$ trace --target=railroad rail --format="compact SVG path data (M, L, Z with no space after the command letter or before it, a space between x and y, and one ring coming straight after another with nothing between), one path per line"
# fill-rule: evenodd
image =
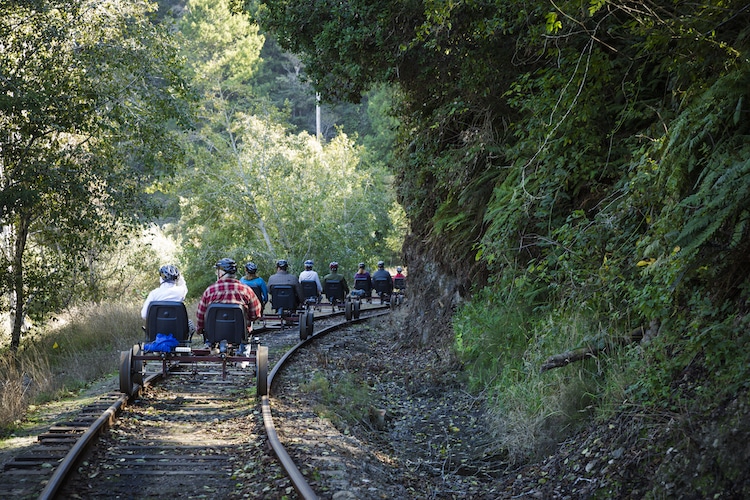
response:
M305 478L287 452L277 435L273 421L269 395L262 397L262 408L264 425L269 443L285 470L299 496L306 500L314 500L318 497L310 486ZM274 378L285 365L288 360L302 347L346 325L363 321L378 316L378 314L353 319L348 323L342 323L329 327L317 332L314 336L300 342L285 353L279 361L275 364L268 377L269 393L273 385Z
M101 396L94 402L81 409L72 420L53 425L47 432L38 436L38 444L4 465L4 470L0 477L0 488L11 497L49 499L55 498L85 452L98 436L110 427L121 411L128 403L129 395L113 392ZM364 321L370 318L387 313L382 311L369 314L374 309L383 309L388 306L376 306L371 309L362 309L368 316L353 318L351 311L330 313L319 317L330 318L345 315L348 320L322 329L293 346L275 363L268 377L267 393L260 398L263 422L268 441L276 456L300 497L306 499L318 498L282 445L275 430L269 394L273 386L274 378L294 354L302 347L344 326ZM186 465L185 470L195 470L195 462L173 454L169 463L162 450L160 455L140 454L138 460L144 463L166 463ZM144 377L142 388L150 387L166 373L158 372ZM258 328L256 334L268 333L272 328ZM203 465L210 460L204 457L199 461ZM216 456L212 462L219 463L222 457ZM226 365L220 369L226 378ZM168 369L179 370L179 364ZM128 458L124 455L119 460Z

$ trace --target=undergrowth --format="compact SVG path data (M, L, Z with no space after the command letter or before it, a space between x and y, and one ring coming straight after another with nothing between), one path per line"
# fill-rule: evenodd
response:
M60 316L50 326L37 330L24 341L23 349L14 354L7 349L0 354L0 385L2 389L2 404L0 408L0 433L5 436L22 424L29 405L45 403L76 392L95 380L118 369L119 352L143 339L142 322L138 304L116 303L82 306Z
M465 367L470 389L486 395L492 410L492 424L498 446L513 459L522 460L537 457L585 425L615 417L622 412L683 415L707 414L729 404L738 394L749 389L750 351L749 317L739 313L734 303L709 301L699 293L694 293L685 306L664 319L653 336L643 341L615 342L611 339L629 339L630 334L614 324L604 324L583 307L571 310L548 307L535 310L506 291L494 291L486 287L461 307L454 318L455 350ZM539 370L547 357L608 340L607 349L581 361L544 371Z
M540 367L548 357L591 344L594 340L611 334L608 328L578 313L567 316L548 312L542 314L515 300L511 294L486 288L462 306L454 318L455 346L457 354L464 364L471 389L485 394L490 404L497 445L514 460L522 460L547 452L548 448L578 429L610 401L620 397L626 384L621 378L623 358L620 354L598 354L580 362L542 372Z
M316 393L320 399L320 403L315 406L315 411L322 417L330 419L336 426L344 428L358 424L368 413L373 403L372 391L365 381L351 373L342 372L335 380L329 380L323 372L316 371L309 382L301 384L301 391L309 393Z

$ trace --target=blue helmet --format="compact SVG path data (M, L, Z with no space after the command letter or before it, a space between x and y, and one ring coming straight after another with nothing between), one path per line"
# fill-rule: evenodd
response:
M313 260L309 260L309 259L305 261L304 264L305 269L310 270L312 269L314 264L313 262Z
M256 264L252 262L248 262L247 264L246 262L245 268L248 273L253 274L257 273L258 268Z
M236 262L229 258L223 258L215 264L215 268L223 270L226 274L236 274L237 270Z
M284 259L279 259L276 264L279 269L286 270L288 267L288 262Z

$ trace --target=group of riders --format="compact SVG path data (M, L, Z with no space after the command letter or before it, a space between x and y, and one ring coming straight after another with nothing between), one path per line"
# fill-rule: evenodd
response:
M276 272L269 277L268 282L258 275L258 266L252 262L245 264L245 275L237 279L237 263L229 258L224 258L215 263L216 281L207 288L202 295L196 311L196 324L191 326L191 333L203 334L205 316L208 306L213 303L231 303L244 305L248 327L250 331L253 322L261 318L265 306L269 299L269 293L273 297L275 288L282 286L293 288L297 304L303 304L311 296L319 303L328 282L338 282L346 295L350 290L345 277L339 273L339 265L336 261L329 264L330 272L321 279L315 270L313 260L305 260L304 269L299 276L289 273L287 261L283 259L276 261ZM360 263L357 272L354 276L354 289L359 296L370 298L374 289L383 296L393 293L395 283L397 288L402 288L405 278L401 265L396 268L396 274L392 276L385 266L383 261L378 261L376 270L371 274L367 272L365 263ZM157 301L184 301L188 291L186 282L176 266L172 265L164 265L159 269L160 279L160 286L150 292L142 308L141 314L143 319L147 318L149 303ZM314 295L304 290L313 290L312 282L316 291ZM303 287L303 283L309 284Z

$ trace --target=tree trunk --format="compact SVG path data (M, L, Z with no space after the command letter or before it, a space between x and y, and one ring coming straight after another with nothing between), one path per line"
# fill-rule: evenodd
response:
M20 345L20 340L25 317L25 301L26 299L24 286L23 258L29 230L30 219L27 215L21 214L18 218L18 223L16 229L16 240L14 246L14 251L12 269L12 292L14 296L14 303L11 307L14 316L13 327L11 337L11 351L17 351Z

